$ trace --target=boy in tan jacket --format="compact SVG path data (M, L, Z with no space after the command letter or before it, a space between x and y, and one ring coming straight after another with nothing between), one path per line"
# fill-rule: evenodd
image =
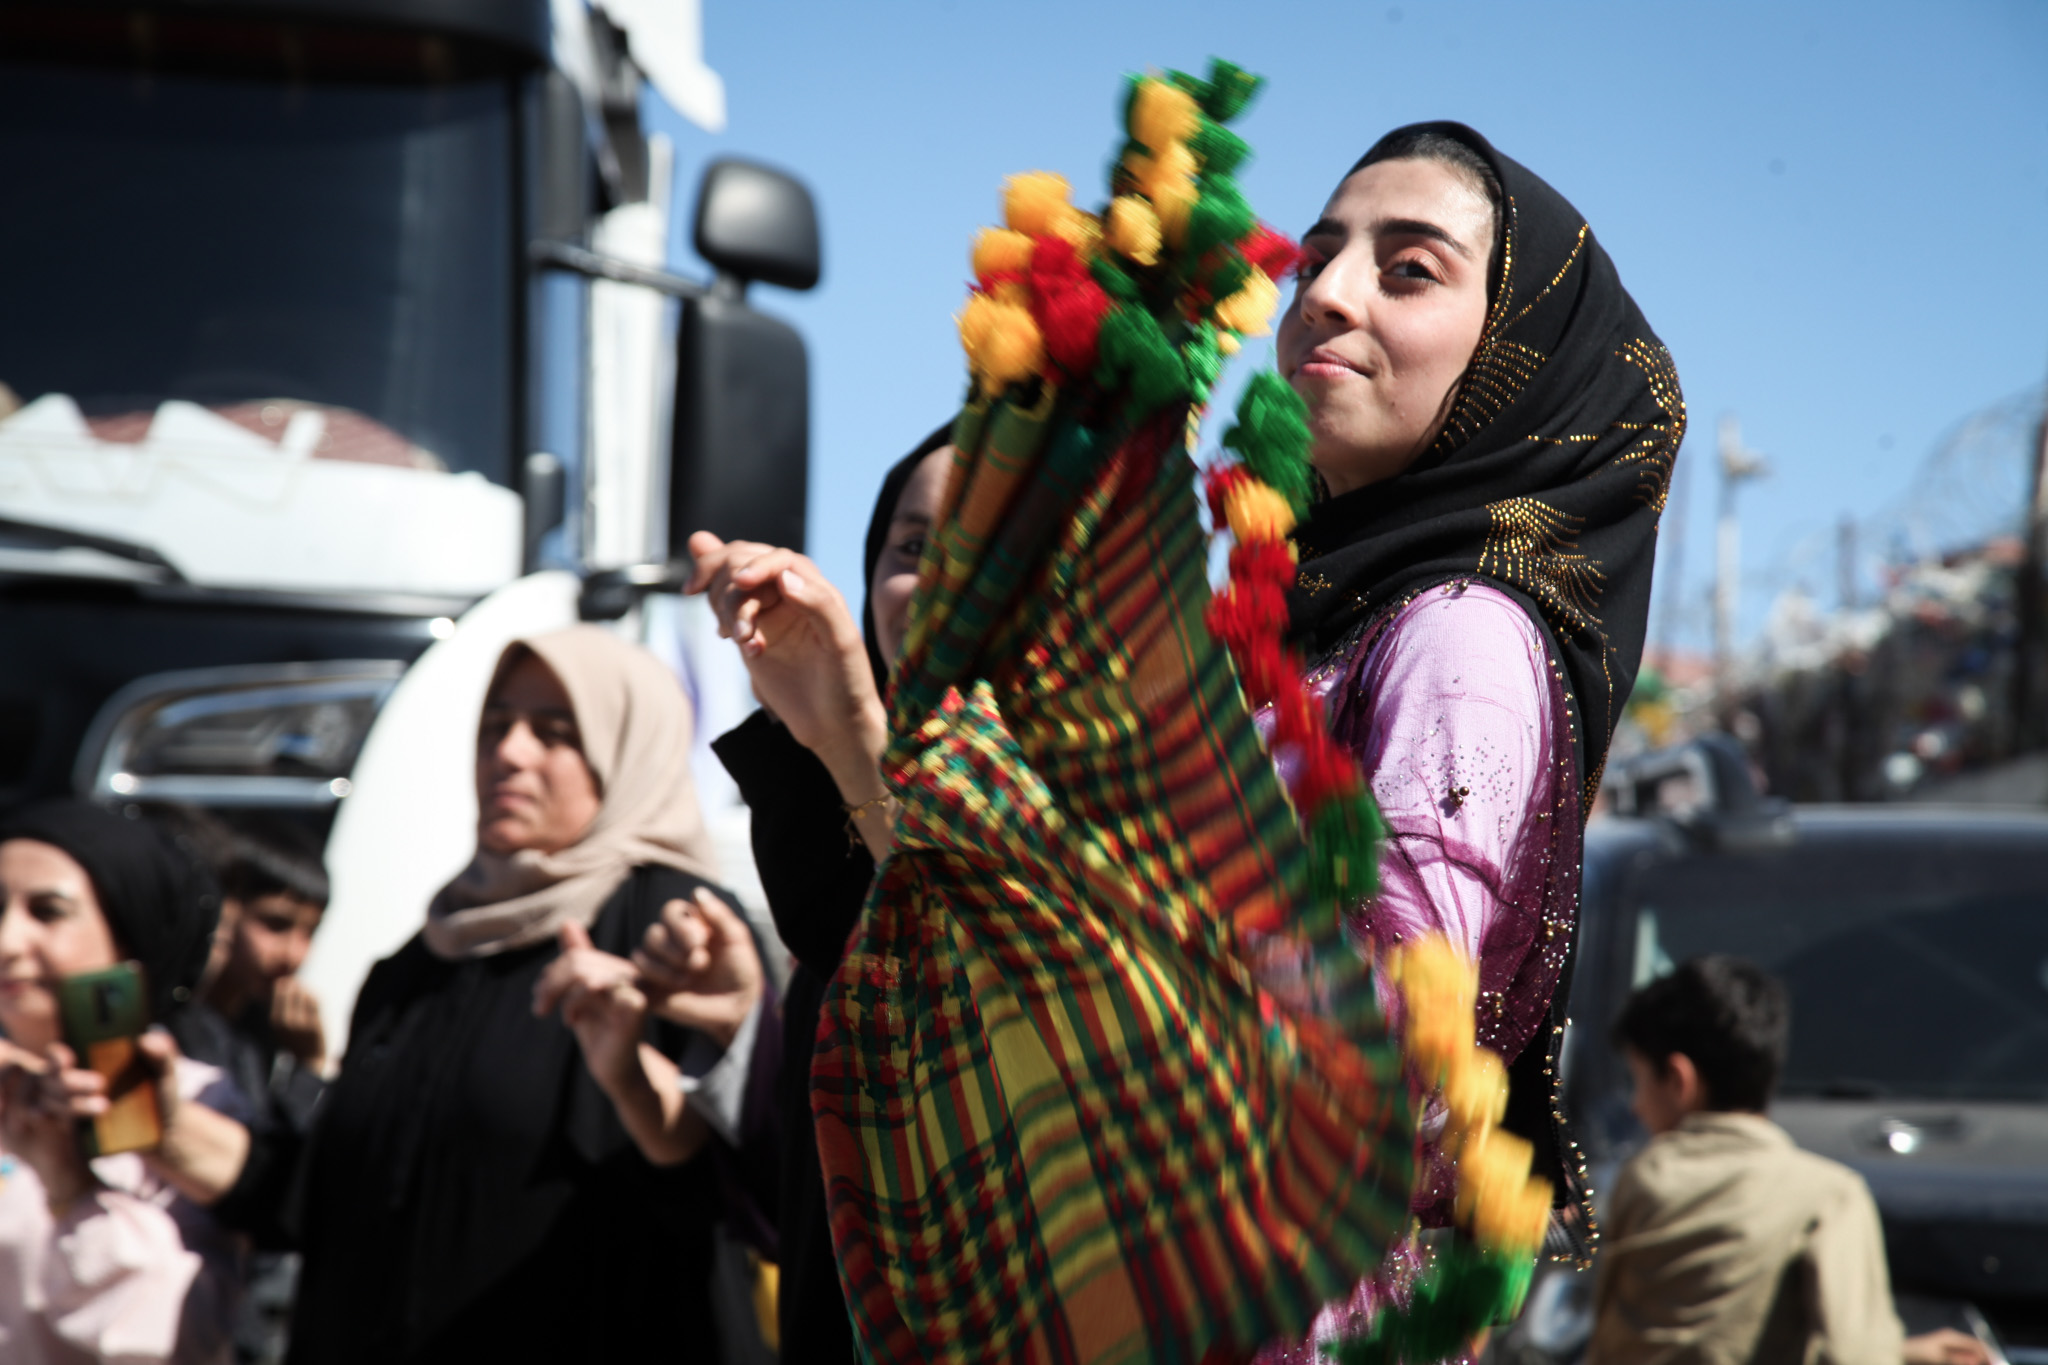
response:
M1879 1214L1863 1178L1845 1166L1802 1150L1764 1114L1786 1053L1789 1028L1787 995L1782 985L1753 964L1727 956L1696 957L1632 995L1614 1029L1635 1081L1634 1110L1653 1137L1623 1169L1609 1203L1595 1275L1595 1326L1586 1365L1988 1365L1988 1352L1976 1338L1950 1329L1906 1339L1892 1304Z

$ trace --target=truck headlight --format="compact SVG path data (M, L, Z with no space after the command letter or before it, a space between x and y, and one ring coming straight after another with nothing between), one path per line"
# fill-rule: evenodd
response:
M378 711L405 669L394 659L297 664L240 666L156 674L134 681L112 697L96 717L81 748L73 783L81 796L97 800L153 800L224 806L322 807L347 795L353 765Z

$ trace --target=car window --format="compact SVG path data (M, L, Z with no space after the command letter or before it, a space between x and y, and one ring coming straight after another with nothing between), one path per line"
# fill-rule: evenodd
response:
M1796 849L1759 857L1694 857L1656 869L1636 890L1633 973L1637 986L1693 955L1719 951L1749 958L1784 978L1793 999L1792 1044L1781 1088L1787 1094L2048 1100L2048 849L2029 856L1961 849L1916 849L1908 846Z

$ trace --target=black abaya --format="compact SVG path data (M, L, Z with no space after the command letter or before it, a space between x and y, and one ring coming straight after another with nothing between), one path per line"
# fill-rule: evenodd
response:
M822 1170L811 1114L810 1067L822 999L861 912L876 865L865 846L848 838L846 814L837 788L823 764L764 712L759 712L712 744L751 810L753 851L777 930L796 961L784 997L781 1076L778 1085L783 1143L778 1239L780 1244L779 1322L782 1359L790 1363L847 1362L857 1358L828 1226Z
M553 943L461 962L436 958L418 937L374 968L358 997L345 1064L327 1096L305 1173L304 1276L292 1334L296 1365L477 1359L498 1362L717 1361L721 1342L712 1309L713 1232L729 1183L710 1150L675 1168L656 1168L640 1154L584 1065L573 1034L558 1018L532 1015L532 988L557 951ZM669 899L688 898L703 881L673 869L642 866L609 900L590 930L597 949L628 956ZM692 1034L655 1021L648 1041L680 1062Z

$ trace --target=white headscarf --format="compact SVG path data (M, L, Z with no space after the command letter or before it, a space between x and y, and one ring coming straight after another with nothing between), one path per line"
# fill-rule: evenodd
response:
M635 867L654 863L708 878L715 877L715 858L701 817L688 762L694 722L689 701L668 668L646 651L594 626L581 625L510 644L493 677L494 689L518 655L529 651L549 667L566 691L601 798L600 811L578 842L551 854L529 849L501 855L480 847L468 867L437 894L428 911L425 941L434 954L449 960L486 956L546 941L571 919L587 927Z

